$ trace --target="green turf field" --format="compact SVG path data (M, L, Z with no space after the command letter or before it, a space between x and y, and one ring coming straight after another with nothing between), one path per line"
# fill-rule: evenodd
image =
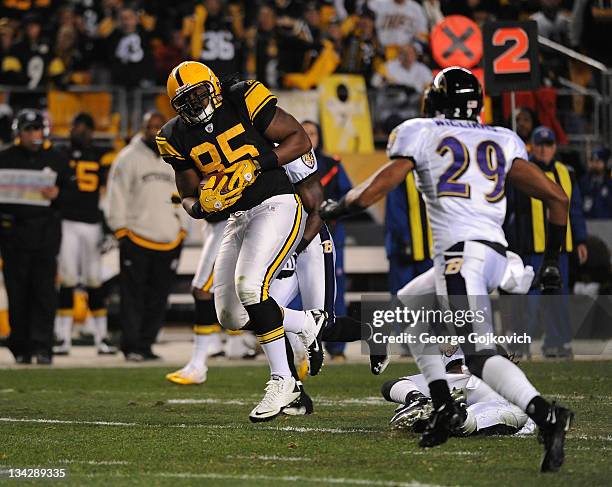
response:
M305 382L317 404L314 416L282 418L255 426L248 421L248 412L262 396L267 367L212 367L205 386L177 386L164 381L165 368L0 370L0 464L4 468L37 466L69 469L69 479L57 483L65 485L258 485L283 486L296 481L301 485L492 485L585 486L612 485L612 362L526 363L523 367L544 394L553 395L576 410L576 422L567 439L567 461L560 474L538 474L541 450L534 437L455 438L439 448L425 451L418 449L416 436L390 431L387 424L394 408L379 399L378 392L383 381L415 371L414 365L394 364L380 377L371 376L366 365L326 366L320 376ZM22 485L26 483L0 479L0 485ZM181 403L176 400L197 400L201 402Z

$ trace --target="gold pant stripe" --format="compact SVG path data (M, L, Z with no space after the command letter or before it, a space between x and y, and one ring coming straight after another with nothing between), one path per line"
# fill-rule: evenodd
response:
M256 335L257 338L260 344L270 343L271 342L284 337L284 329L282 325L277 328L269 332L260 335Z
M149 240L142 237L129 230L127 231L127 237L135 244L141 247L152 250L161 251L168 251L173 250L179 246L182 242L186 234L187 233L183 230L180 231L177 237L174 241L166 243L162 243Z
M92 310L91 312L93 317L102 317L107 316L107 309L103 309Z
M201 290L205 292L209 292L212 287L214 275L214 270L211 270L211 272L208 278L202 287Z
M422 261L425 257L425 251L423 243L423 234L420 207L420 200L414 179L414 174L412 171L407 174L405 185L406 185L409 213L409 219L412 241L412 253L414 261Z
M298 237L302 219L302 208L301 201L298 195L294 195L297 203L297 207L291 232L280 252L266 272L262 286L261 301L268 299L269 295L269 288L271 279L274 274L280 267L286 257L294 244L296 243Z
M571 202L572 192L572 186L571 179L569 171L565 165L556 161L555 167L558 177L560 186L562 187L568 198ZM571 228L571 223L569 220L569 213L568 216L568 220L566 232L566 250L570 253L573 249L573 240Z
M74 311L73 308L68 308L66 309L58 309L57 311L57 315L63 317L71 317L74 315Z
M225 334L229 336L238 336L243 334L245 332L242 330L231 330L227 329L226 331L225 329Z
M193 326L193 333L197 334L198 335L208 335L221 332L221 328L219 324L201 325L197 324Z

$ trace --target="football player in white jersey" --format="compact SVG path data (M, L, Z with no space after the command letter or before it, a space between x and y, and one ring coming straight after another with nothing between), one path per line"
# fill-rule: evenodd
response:
M537 277L543 289L559 289L561 281L558 262L561 245L566 233L569 201L563 190L527 159L525 147L517 135L505 128L479 124L478 118L482 105L482 88L474 75L464 68L450 67L438 73L425 97L424 110L426 117L402 122L390 135L387 151L390 161L363 183L349 192L340 202L327 201L321 208L321 217L332 219L367 208L404 180L409 171L415 171L417 185L425 200L433 235L436 294L445 298L452 310L489 310L488 293L500 284L506 265L506 242L502 227L506 209L504 186L507 181L530 196L542 200L548 209L548 238L544 261ZM524 411L538 425L545 451L541 466L543 472L558 471L564 460L564 440L574 412L544 399L515 364L498 354L493 343L468 343L463 346L469 372L480 378L499 394ZM420 441L421 447L432 447L445 442L452 431L458 428L465 418L465 412L453 402L440 355L423 351L423 343L411 344L411 349L430 389L434 410ZM493 332L490 318L483 322L454 328L457 334L466 337L473 332L480 336Z

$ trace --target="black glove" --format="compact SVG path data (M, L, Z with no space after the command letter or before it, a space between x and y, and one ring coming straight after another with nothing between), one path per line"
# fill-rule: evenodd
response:
M345 205L343 200L338 201L331 199L326 199L321 205L319 211L319 216L324 220L335 220L348 213Z
M536 288L538 288L545 294L554 294L562 288L562 278L558 262L556 261L544 261L540 267L536 281Z

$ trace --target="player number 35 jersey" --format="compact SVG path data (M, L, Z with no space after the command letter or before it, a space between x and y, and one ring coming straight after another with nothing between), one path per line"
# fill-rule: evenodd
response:
M424 197L432 231L435 254L440 254L457 242L471 240L487 240L507 246L502 226L506 214L505 179L516 158L528 159L524 144L514 132L501 127L483 125L473 121L455 120L440 118L410 119L396 127L390 135L387 150L389 158L411 158L415 164L417 187Z
M193 169L203 176L220 171L228 172L233 165L244 159L255 159L260 155L271 151L275 145L263 135L275 114L277 99L265 86L256 81L249 80L237 83L223 90L221 105L216 109L210 121L191 126L185 124L180 117L176 116L163 126L156 138L157 145L163 159L177 171ZM274 195L291 194L294 190L283 168L280 168L260 173L252 184L244 188L239 199L228 210L232 212L248 210Z

